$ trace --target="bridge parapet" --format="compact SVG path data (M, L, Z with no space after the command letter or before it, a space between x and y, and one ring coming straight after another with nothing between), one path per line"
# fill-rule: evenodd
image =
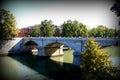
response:
M20 50L23 51L25 50L26 49L25 44L26 42L31 41L35 42L35 43L39 45L37 47L41 53L41 49L43 53L44 51L44 47L49 44L53 43L57 42L55 43L60 43L66 45L74 50L74 55L80 55L80 53L86 50L85 45L85 44L88 39L88 38L72 37L25 37L23 38L18 39L20 38L13 39L15 40L6 41L6 45L0 45L3 47L1 49L0 47L0 51L4 53L11 52L11 53L15 53L19 52L20 54ZM96 41L100 43L100 46L106 46L119 45L120 47L120 39L118 38L95 38L95 42ZM9 45L8 49L6 46L8 43ZM24 50L22 50L23 48Z
M104 47L107 46L117 45L118 41L117 39L113 38L96 38L95 41L99 42L99 45Z
M22 39L25 41L23 41L25 45L26 42L31 40L38 44L38 45L40 49L44 49L45 46L49 44L53 43L57 42L55 43L60 43L66 45L74 50L74 55L80 55L80 53L86 50L85 44L88 39L89 38L85 38L73 37L27 37ZM120 43L120 39L118 42L118 39L114 38L95 38L95 41L99 42L100 44L98 45L103 46L109 46L116 45L119 41Z

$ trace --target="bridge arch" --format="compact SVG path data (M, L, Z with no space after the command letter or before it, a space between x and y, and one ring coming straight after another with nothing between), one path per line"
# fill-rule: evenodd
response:
M24 45L39 45L37 43L31 40L27 41Z
M70 48L74 51L73 55L80 55L80 52L81 48L80 50L81 43L75 42L71 40L70 41L68 40L69 41L64 40L66 41L61 40L57 40L55 41L49 41L47 42L46 40L46 44L45 42L44 47L48 46L47 45L55 43L62 44Z
M74 49L75 48L71 45L69 44L71 43L57 41L58 42L54 41L50 42L52 41L49 42L45 44L44 43L44 47L48 46L52 44L56 44L54 43L58 44L62 44L70 48Z
M81 43L78 44L78 42L76 43L75 42L71 42L71 41L70 42L67 42L67 41L56 41L56 42L50 42L46 45L44 47L51 46L53 44L57 43L57 44L60 44L59 47L60 48L60 45L64 45L67 46L73 50L73 53L72 53L73 54L72 57L73 57L73 61L72 62L74 65L78 65L79 66L79 64L81 64L82 61L82 58L80 58L81 56L79 50L80 50ZM46 56L46 51L45 48L44 48L44 52ZM59 50L59 51L61 50L61 51L63 51L63 48ZM64 54L63 52L60 52ZM79 55L79 56L76 56L76 55ZM78 44L77 46L76 44ZM61 54L59 54L60 56ZM51 52L49 51L49 52ZM71 43L70 42L71 42ZM54 47L54 46L53 47ZM63 46L62 46L63 47ZM78 47L79 46L79 47Z
M28 41L24 44L24 47L26 48L24 48L28 53L33 54L33 51L37 50L36 51L36 55L37 53L39 45L34 41L30 40Z
M45 46L44 47L44 53L46 56L50 56L61 55L63 54L63 46L65 45L57 42L53 42Z

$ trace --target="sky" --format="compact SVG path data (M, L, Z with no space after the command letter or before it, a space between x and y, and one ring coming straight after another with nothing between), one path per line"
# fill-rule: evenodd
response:
M17 23L17 27L20 28L31 26L36 24L40 24L41 22L42 21L46 19L51 20L52 20L54 24L59 26L64 23L63 22L68 20L71 19L72 21L77 20L80 22L84 23L89 28L97 27L99 25L103 25L108 27L113 28L116 26L118 26L118 19L114 12L110 11L110 8L113 6L114 2L115 1L109 0L3 0L1 4L1 8L8 10L15 16Z

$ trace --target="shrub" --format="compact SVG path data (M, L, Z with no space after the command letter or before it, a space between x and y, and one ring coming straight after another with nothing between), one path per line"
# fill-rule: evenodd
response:
M117 72L117 68L113 66L111 61L109 59L110 55L102 50L101 47L100 47L98 42L95 42L93 38L91 38L86 42L86 46L87 50L86 51L82 53L83 64L81 65L80 66L80 67L83 71L83 80L109 80L113 79L112 80L116 78L115 75L116 70Z

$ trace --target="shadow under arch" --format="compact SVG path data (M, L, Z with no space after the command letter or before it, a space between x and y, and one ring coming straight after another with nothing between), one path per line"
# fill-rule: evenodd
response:
M82 62L82 58L81 57L83 56L79 55L75 55L75 47L72 47L74 46L61 42L63 43L59 42L54 42L50 43L46 45L45 45L44 49L47 45L50 46L57 43L58 44L63 44L63 46L64 44L63 49L61 49L63 52L62 56L63 55L70 53L68 52L69 53L64 53L64 46L66 46L68 50L71 49L69 50L73 50L72 53L72 61L71 61L73 65L75 65L79 66ZM51 56L53 54L48 54L48 56ZM69 59L69 56L66 57ZM65 59L64 57L63 61ZM45 48L44 51L45 53ZM59 55L60 55L60 54L59 53Z
M67 45L63 43L57 42L53 42L51 43L50 43L46 45L45 44L44 51L45 55L48 56L56 56L63 55L65 53L62 51L67 50L73 49Z
M24 48L28 53L33 54L33 50L39 51L38 50L38 44L35 42L31 40L29 41L28 41L24 44L25 48Z

